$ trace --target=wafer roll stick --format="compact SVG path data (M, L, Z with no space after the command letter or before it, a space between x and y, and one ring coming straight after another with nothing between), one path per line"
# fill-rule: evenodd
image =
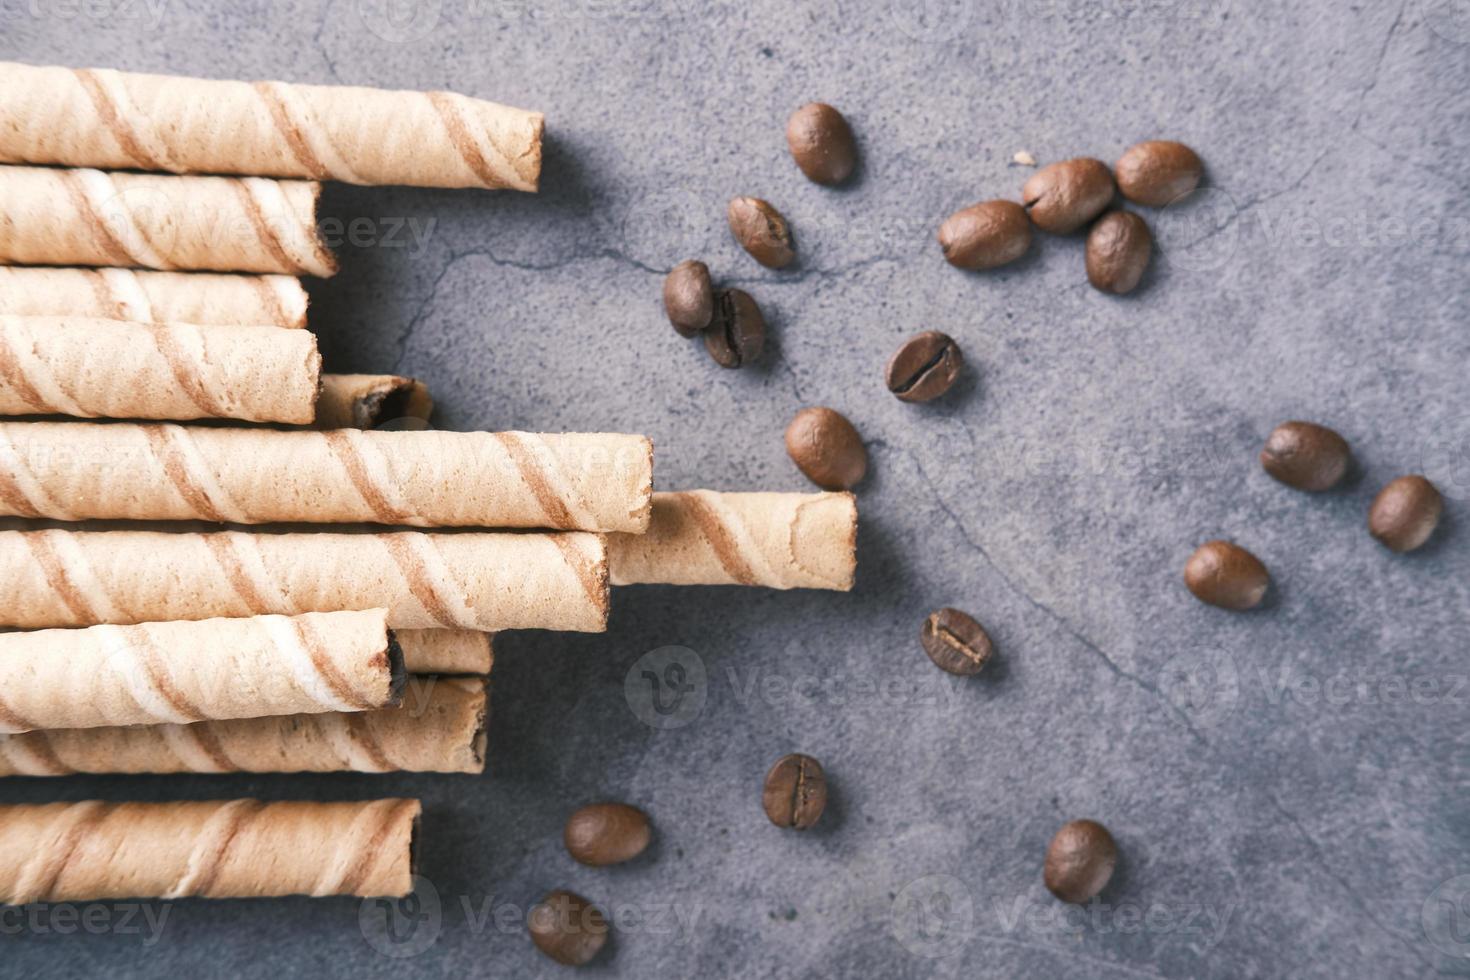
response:
M473 630L425 629L421 630L400 630L395 632L404 660L406 670L411 674L488 675L493 667L492 634Z
M605 631L608 607L606 550L601 536L590 534L389 533L276 534L45 530L0 532L0 624L29 628L107 623L120 624L387 607L390 628L418 629L442 627L488 631L523 628L591 632Z
M314 334L272 327L147 324L86 318L0 316L0 415L67 415L85 417L176 419L225 418L262 422L307 423L314 419L321 361Z
M348 429L322 432L158 425L36 422L0 424L0 468L10 472L10 488L0 475L0 513L61 519L203 520L247 524L282 522L371 523L410 526L525 528L641 531L648 525L652 475L652 449L645 437L626 435L360 431Z
M315 427L321 429L351 428L374 429L384 423L395 423L409 429L417 427L405 422L419 421L427 422L433 410L433 402L426 385L416 379L389 375L345 375L330 374L322 376L322 392L317 404Z
M371 185L537 189L541 165L542 115L448 92L417 92L265 82L223 81L129 73L103 69L74 69L0 63L0 146L0 160L160 171L253 174L301 177Z
M725 493L699 490L654 494L650 527L645 535L612 534L608 536L609 561L613 584L742 585L783 589L808 588L850 591L855 573L857 515L854 495L847 493Z
M316 212L320 184L255 178L180 177L0 166L0 264L143 267L149 269L268 273L330 277L337 272L336 260L317 235Z
M308 297L299 280L291 276L161 272L114 268L13 267L0 265L0 315L84 317L142 322L161 322L209 325L270 325L289 328L305 327Z
M57 776L78 773L119 774L332 772L336 771L478 773L485 767L487 698L484 682L476 678L410 678L410 692L400 706L365 712L313 714L193 723L37 731L16 735L0 735L0 776ZM420 701L415 686L423 691Z
M143 803L87 802L0 806L0 903L73 902L128 898L241 898L298 895L404 896L412 890L414 839L422 806L414 799L383 799L374 801L333 803L234 801Z
M405 676L402 657L387 626L385 609L362 612L313 613L296 617L272 616L18 632L0 635L0 734L46 729L85 728L376 709L399 702Z

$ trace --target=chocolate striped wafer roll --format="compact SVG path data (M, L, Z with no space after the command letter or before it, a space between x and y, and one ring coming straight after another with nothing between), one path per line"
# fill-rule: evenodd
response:
M337 272L337 261L320 239L315 221L320 184L255 178L181 177L8 166L0 167L0 264L137 267L161 270L204 270L330 277Z
M447 92L420 92L268 82L225 81L87 69L0 63L0 156L5 161L161 171L276 175L372 185L396 184L435 187L537 190L542 156L543 115Z
M698 490L656 493L653 497L651 524L644 535L612 534L607 537L612 584L741 585L782 589L803 588L846 591L852 588L856 567L857 510L852 493L730 493Z
M390 628L531 629L600 632L606 629L608 602L606 550L600 535L573 532L557 534L475 533L180 533L145 531L52 531L0 531L0 624L25 628L154 622L387 607Z
M423 527L479 527L640 532L648 526L652 478L652 450L647 438L632 435L361 431L335 430L320 432L164 425L0 422L0 464L11 476L0 478L0 513L75 521L92 519L201 520L245 524L282 523L368 523Z
M66 415L84 417L175 419L228 418L254 422L309 423L315 418L321 363L314 334L263 326L200 326L188 324L150 324L84 318L0 316L0 415Z
M163 272L113 268L28 267L0 266L0 315L77 317L145 322L240 326L269 325L295 329L305 326L309 299L299 280L293 276Z
M384 424L411 431L427 427L416 424L427 422L433 410L433 401L425 384L413 378L389 375L329 374L322 376L322 390L317 405L315 427L319 429L353 428L360 429L374 429Z
M395 631L407 671L412 674L476 675L489 675L493 666L493 634L473 630L424 629Z
M386 625L386 610L152 623L129 626L101 625L83 629L54 629L0 634L0 733L197 721L376 709L399 703L405 676L402 655Z
M246 898L303 895L403 896L411 893L414 870L414 842L422 807L416 799L394 799L333 803L295 802L266 803L247 799L204 802L114 803L98 801L0 806L0 904L95 901L111 899Z
M0 776L57 776L80 773L113 774L352 772L380 773L399 771L479 774L485 767L488 699L484 682L480 679L412 677L403 705L373 711L315 714L192 723L36 731L14 735L0 735Z

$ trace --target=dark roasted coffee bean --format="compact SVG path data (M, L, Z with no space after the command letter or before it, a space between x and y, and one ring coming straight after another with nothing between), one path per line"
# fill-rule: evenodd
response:
M1147 206L1164 207L1183 199L1197 187L1202 177L1203 165L1196 153L1186 145L1171 141L1146 141L1130 147L1119 160L1115 168L1117 185L1127 199Z
M956 267L973 270L990 269L1010 263L1022 257L1030 247L1032 236L1031 223L1021 205L1005 200L993 200L980 203L954 213L944 221L938 232L938 239L946 260Z
M573 858L584 865L607 866L631 860L646 849L651 839L651 831L648 817L639 809L622 803L600 803L581 807L570 816L564 828L564 845Z
M1076 820L1066 824L1056 833L1047 850L1044 865L1044 884L1057 898L1070 903L1084 904L1103 890L1114 872L1117 858L1116 842L1106 828L1093 820Z
M780 269L791 263L795 256L795 246L786 220L772 205L761 199L750 197L738 197L731 200L727 212L728 224L738 244L762 265L774 269Z
M1187 562L1184 575L1187 587L1200 600L1219 607L1239 611L1249 610L1262 602L1269 585L1269 574L1263 564L1247 550L1227 541L1213 540L1199 547Z
M527 916L527 926L534 944L549 957L563 965L580 966L594 958L607 941L608 925L602 912L585 899L571 892L557 890L546 895L542 902L532 907Z
M1094 224L1087 237L1085 263L1089 282L1098 290L1119 295L1127 294L1137 287L1151 258L1153 238L1145 221L1139 216L1130 212L1114 211L1106 214Z
M1443 511L1442 497L1436 487L1426 478L1420 475L1410 475L1397 478L1384 487L1373 502L1369 516L1369 532L1384 545L1397 552L1407 552L1417 549L1425 543L1437 527Z
M1331 429L1305 421L1288 421L1278 426L1271 432L1259 457L1262 466L1269 475L1286 485L1305 491L1325 491L1337 485L1348 471L1351 455L1347 441Z
M675 330L684 337L695 337L710 325L714 312L714 294L708 269L704 262L687 260L674 267L665 280L663 287L663 300L667 314Z
M952 608L943 608L927 616L921 632L921 643L926 653L936 666L949 673L962 676L969 676L980 672L992 656L993 648L990 638L982 626L967 614Z
M832 106L817 101L800 107L790 117L786 131L789 149L796 163L808 179L823 185L838 185L849 177L856 165L856 148L852 131L842 114Z
M1104 163L1092 158L1076 158L1049 165L1036 172L1023 184L1022 199L1032 221L1042 230L1056 234L1070 234L1080 229L1102 212L1112 200L1115 186L1112 173Z
M897 350L888 363L885 373L885 379L888 389L901 400L911 402L925 402L941 396L952 387L963 366L963 355L953 339L939 331L925 331L910 338Z
M812 482L826 490L849 490L863 480L867 467L867 452L857 431L845 417L829 408L809 407L799 411L787 428L785 438L787 452L795 464Z
M815 824L825 808L827 800L827 785L822 767L814 758L801 754L790 754L777 761L767 774L763 790L762 800L765 811L772 823L779 827L804 830Z
M757 359L763 350L766 328L762 313L753 298L742 290L732 288L716 293L715 312L711 324L704 334L705 345L710 355L722 368L737 369Z

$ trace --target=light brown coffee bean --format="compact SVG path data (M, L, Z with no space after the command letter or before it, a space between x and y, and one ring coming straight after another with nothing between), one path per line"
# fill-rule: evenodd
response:
M723 368L737 369L756 360L763 350L766 328L765 320L755 300L744 291L733 288L716 293L715 311L711 324L704 333L705 346L711 357Z
M947 335L937 331L925 331L910 338L897 350L888 363L885 373L885 381L888 388L898 399L908 402L927 402L942 395L952 387L963 366L963 355L954 340Z
M652 836L648 817L643 811L623 803L599 803L581 807L569 817L564 829L564 845L573 858L584 865L601 867L624 862L635 858L647 848Z
M1032 238L1032 227L1024 208L1012 201L993 200L980 203L954 213L942 223L937 236L946 260L956 267L972 270L984 270L998 267L1017 260L1028 251Z
M863 480L867 467L867 452L857 431L844 416L827 407L809 407L799 411L786 429L785 442L788 455L803 473L819 487L830 491L849 490Z
M668 317L677 333L687 338L696 336L710 325L714 312L714 293L708 269L704 262L687 260L674 267L665 279L663 287L663 300Z
M1092 820L1075 820L1066 824L1056 833L1047 850L1044 863L1044 885L1059 899L1068 903L1084 904L1101 892L1106 886L1116 868L1117 846L1107 828Z
M533 942L547 956L564 965L581 966L592 960L607 942L609 926L602 912L581 896L564 890L556 890L546 895L542 902L532 907L527 914L527 927Z
M778 827L805 830L814 825L820 817L827 803L827 786L822 766L814 759L804 754L792 754L783 757L774 764L766 776L762 796L763 807L770 821Z
M1099 290L1118 295L1127 294L1136 288L1152 258L1153 236L1142 217L1130 212L1113 211L1106 214L1094 224L1087 237L1085 263L1089 283Z
M967 614L955 609L946 607L938 610L926 618L921 633L921 645L933 663L946 672L961 676L969 676L979 673L989 661L993 653L993 645L987 633L979 623Z
M1268 474L1283 484L1305 491L1325 491L1337 485L1347 473L1352 454L1346 440L1330 428L1303 421L1289 421L1279 425L1271 432L1259 457L1262 466Z
M789 149L796 163L808 179L823 185L836 185L847 179L855 168L857 157L855 141L848 123L838 110L826 103L814 102L799 107L790 117L786 131Z
M1150 207L1164 207L1179 201L1194 191L1202 178L1203 165L1197 154L1185 144L1172 141L1146 141L1130 147L1117 162L1115 170L1118 188L1127 199Z
M1410 475L1397 478L1384 487L1374 500L1369 515L1369 529L1373 537L1396 552L1408 552L1421 547L1430 537L1438 525L1443 511L1443 499L1433 483L1421 475Z
M1251 610L1263 600L1269 585L1269 574L1263 563L1247 550L1227 541L1213 540L1199 547L1187 562L1184 573L1185 582L1190 591L1203 602L1223 608L1239 611Z
M753 197L738 197L731 200L727 210L728 225L738 244L762 265L774 269L780 269L790 264L795 257L795 247L789 227L783 216L769 202Z
M1093 158L1075 158L1049 165L1033 174L1023 185L1022 201L1033 223L1042 230L1056 234L1070 234L1082 228L1105 209L1113 199L1115 187L1112 173L1104 163Z

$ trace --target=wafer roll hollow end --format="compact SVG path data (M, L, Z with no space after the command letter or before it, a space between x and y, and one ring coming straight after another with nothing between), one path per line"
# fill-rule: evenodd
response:
M372 429L397 420L418 420L427 422L433 412L433 401L426 385L414 378L389 375L346 375L324 374L322 378L322 393L317 405L315 427L321 429L345 428Z

